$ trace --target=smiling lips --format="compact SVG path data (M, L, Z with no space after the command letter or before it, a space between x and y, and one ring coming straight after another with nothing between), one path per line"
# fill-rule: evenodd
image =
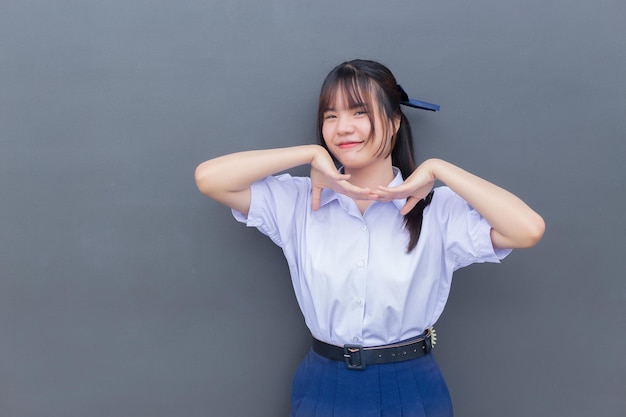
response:
M348 149L352 148L361 144L363 142L357 141L353 142L343 142L338 144L337 146L341 149Z

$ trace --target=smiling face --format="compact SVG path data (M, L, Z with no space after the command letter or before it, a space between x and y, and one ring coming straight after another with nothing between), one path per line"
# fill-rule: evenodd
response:
M326 107L321 109L321 134L327 148L333 155L345 168L347 172L380 163L390 164L390 156L395 132L399 124L399 118L392 120L382 115L381 107L374 93L376 87L370 85L365 93L356 88L348 92L344 88L339 88L330 96Z
M396 144L396 133L400 125L401 114L400 105L400 97L395 79L387 68L373 61L354 60L339 65L328 74L321 88L318 109L318 135L319 143L327 148L336 159L346 168L346 172L355 168L361 168L378 161L388 161Z

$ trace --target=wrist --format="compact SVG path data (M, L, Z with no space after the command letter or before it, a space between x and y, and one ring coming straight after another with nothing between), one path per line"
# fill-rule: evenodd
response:
M307 148L308 153L309 151L309 163L313 162L316 159L320 157L324 157L328 155L328 151L322 146L317 144L312 144L308 145L305 145Z
M442 172L445 168L446 162L440 159L436 158L430 158L422 163L423 167L429 173L433 180L441 180Z

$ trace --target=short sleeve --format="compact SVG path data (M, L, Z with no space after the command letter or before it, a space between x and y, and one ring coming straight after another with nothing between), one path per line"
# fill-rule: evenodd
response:
M293 177L287 174L271 176L252 184L250 208L247 215L232 209L232 214L236 220L250 227L255 227L261 232L266 235L278 246L283 247L293 235L296 220L301 214L302 210L307 208L310 197L310 184L308 178L302 177Z
M492 227L472 206L447 187L438 187L435 192L432 204L440 226L446 257L446 261L452 264L454 271L474 263L491 262L498 263L510 253L511 249L494 249L490 235Z

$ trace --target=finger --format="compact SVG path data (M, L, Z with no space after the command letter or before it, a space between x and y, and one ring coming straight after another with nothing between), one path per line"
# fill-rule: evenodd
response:
M373 200L378 198L378 196L372 192L370 188L362 188L354 185L346 181L342 181L337 184L342 188L342 193L349 196L353 198L364 200Z
M396 199L396 197L387 193L381 192L378 190L371 192L372 198L373 199L374 199L381 202L387 202Z
M336 181L349 180L351 176L350 174L342 173L335 168L333 167L332 169L328 169L326 170L319 168L318 167L318 171L328 178L333 180Z
M408 191L416 187L411 187L411 186L405 183L392 187L379 185L378 188L386 192L399 193Z
M408 192L401 192L395 189L391 189L387 188L383 189L382 188L373 192L377 195L381 201L389 201L397 199L403 199L410 195Z
M415 197L411 196L407 199L407 200L405 204L400 211L400 214L404 216L405 215L409 213L417 204L417 203L421 200Z
M349 174L343 174L337 171L334 174L333 178L339 181L347 181L350 179L351 175Z
M411 193L411 189L407 187L400 186L396 187L385 187L379 186L379 190L376 191L382 196L393 199L400 198L404 198L408 197Z

